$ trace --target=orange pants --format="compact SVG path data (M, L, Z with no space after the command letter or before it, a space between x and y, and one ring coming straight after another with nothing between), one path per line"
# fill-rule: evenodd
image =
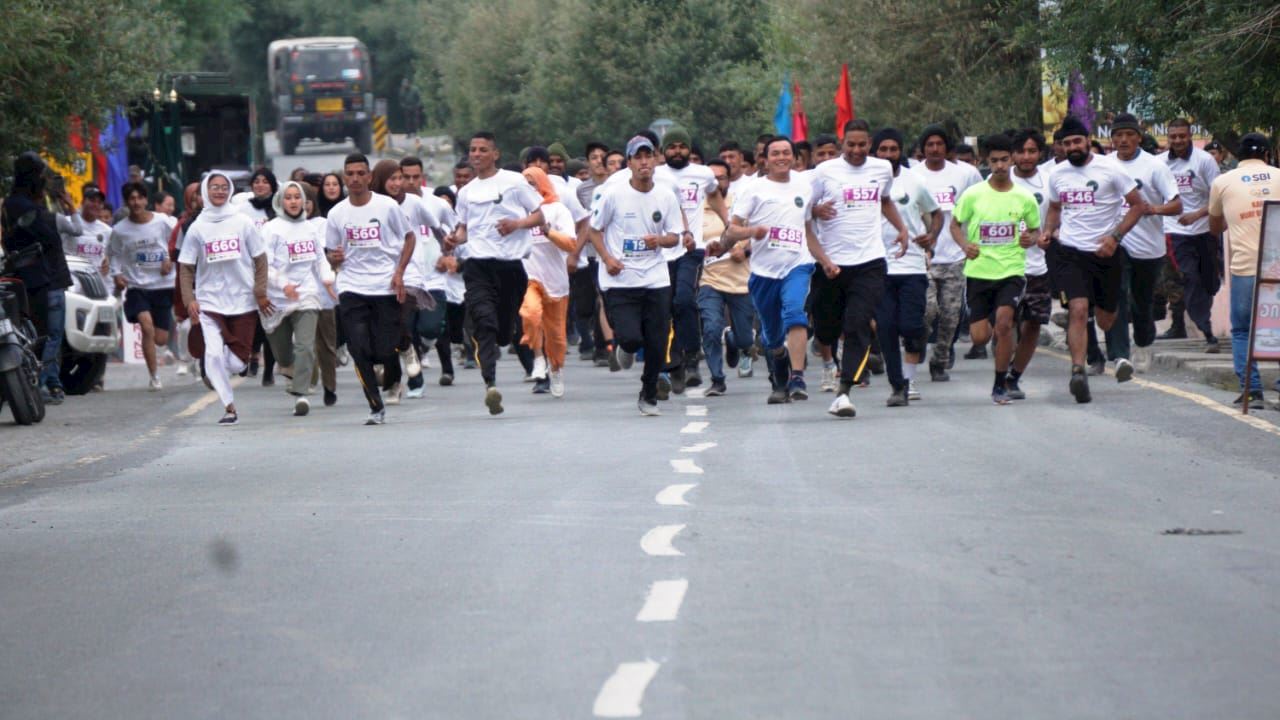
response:
M547 358L551 369L561 369L565 363L567 348L566 325L569 297L551 298L539 281L530 279L519 311L524 332L521 343L536 351L542 350Z

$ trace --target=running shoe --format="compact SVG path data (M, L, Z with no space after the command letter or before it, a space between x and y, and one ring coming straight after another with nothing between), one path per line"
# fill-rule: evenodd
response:
M993 403L997 405L1009 405L1012 401L1005 387L993 388L991 398Z
M791 402L791 398L785 387L775 387L771 392L767 400L767 404L786 404Z
M946 382L951 379L944 365L929 364L929 369L931 381L936 382Z
M984 359L988 359L988 353L985 345L976 345L971 347L969 351L964 354L964 359L969 360Z
M1218 354L1221 352L1220 348L1220 344L1216 337L1208 340L1205 348L1203 352L1207 354Z
M496 387L491 386L486 389L485 399L484 402L488 409L490 415L500 415L504 410L502 404L502 396Z
M439 384L442 386L451 386L454 380L454 376L449 373L442 373L439 379Z
M1115 361L1115 366L1114 371L1117 382L1122 383L1130 380L1134 373L1134 367L1128 359L1120 358Z
M189 363L184 362L180 362L177 366L175 373L176 376L187 376L189 373Z
M873 375L880 375L885 373L885 365L883 357L881 354L874 352L869 353L867 366Z
M400 404L403 392L403 388L400 383L396 383L385 391L385 396L384 400L386 405L398 405Z
M336 361L338 366L345 367L349 361L349 353L346 344L344 343L337 348L336 353Z
M417 388L409 388L405 394L405 397L409 399L420 399L424 397L425 393L425 383Z
M787 385L787 392L791 399L798 401L807 400L809 397L806 383L803 377L797 375L791 377Z
M1262 390L1254 390L1247 393L1243 392L1232 402L1236 405L1243 405L1247 395L1251 406L1262 407L1265 402L1265 397Z
M669 377L665 372L659 375L657 382L657 399L663 401L669 400L672 389L672 385Z
M753 376L753 366L752 355L744 353L741 356L737 365L737 373L739 378L749 378Z
M898 390L894 390L887 400L885 405L888 407L902 407L910 405L906 387Z
M836 365L833 364L829 366L823 365L820 387L820 392L835 392L837 388L837 380L838 370Z
M684 365L676 365L668 374L671 384L671 391L676 394L681 394L685 391L687 377Z
M1069 390L1079 404L1089 403L1091 399L1087 376L1083 367L1079 366L1074 366L1072 370L1071 377L1069 384Z
M550 394L550 380L545 378L539 378L534 381L532 390L532 394Z
M908 401L919 401L922 397L916 386L914 378L908 381L907 394Z
M1017 380L1010 377L1006 379L1006 393L1010 400L1021 400L1026 399L1026 393L1020 388L1018 380Z
M851 418L856 416L856 408L847 393L840 393L833 401L828 409L828 413L836 417Z
M538 356L534 358L533 367L530 374L535 381L540 381L546 379L548 371L548 364L545 356Z
M565 388L562 370L555 370L550 372L549 383L550 381L550 392L553 397L560 398L564 396Z
M233 412L225 412L223 416L218 423L221 426L227 427L236 425L238 422L238 415Z
M702 383L702 379L699 370L699 364L695 357L694 362L686 364L685 369L685 384L686 388L699 387Z
M622 368L622 351L619 345L612 344L608 350L606 358L608 366L611 372L619 372Z
M635 353L629 353L619 348L620 356L620 363L621 369L629 369L633 367L636 357Z
M1096 376L1105 374L1106 364L1106 360L1101 359L1088 363L1088 375L1092 375Z
M401 361L404 362L406 373L409 377L414 377L418 375L422 372L422 366L417 352L415 348L411 346L399 353Z
M336 404L338 399L336 393L328 389L325 388L323 402L326 407L330 407Z
M298 397L295 402L294 407L294 416L306 416L309 412L310 408L309 401L304 397Z
M723 396L727 391L725 380L722 378L712 378L710 385L704 393L704 397L710 397Z
M637 405L640 413L644 416L660 416L661 412L656 401L652 399L646 400L641 391Z
M371 412L364 424L368 426L382 425L385 424L385 409L382 410Z
M152 375L149 382L149 391L158 391L162 389L162 383L158 375Z

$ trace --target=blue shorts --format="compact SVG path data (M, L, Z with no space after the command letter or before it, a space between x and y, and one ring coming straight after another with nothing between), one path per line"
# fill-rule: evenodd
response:
M774 279L751 274L748 283L748 289L760 323L763 346L772 351L783 346L787 332L794 327L808 327L808 321L805 309L814 264L804 264L793 268L783 279Z

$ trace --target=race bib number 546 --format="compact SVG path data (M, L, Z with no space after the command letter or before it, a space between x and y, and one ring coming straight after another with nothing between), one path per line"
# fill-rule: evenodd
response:
M238 235L225 238L218 238L205 241L205 260L210 263L215 263L238 259L241 255L241 244Z
M1070 206L1091 206L1095 204L1095 200L1094 191L1089 189L1084 189L1080 190L1068 190L1060 192L1060 204Z

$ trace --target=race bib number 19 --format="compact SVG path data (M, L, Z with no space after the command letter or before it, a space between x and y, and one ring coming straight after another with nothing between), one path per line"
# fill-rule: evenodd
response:
M218 238L205 241L205 258L207 263L215 263L238 259L241 255L241 244L238 235L225 238Z
M623 254L624 258L628 258L641 257L652 252L646 245L645 241L640 238L627 238L623 240Z
M779 249L791 252L799 252L805 240L804 231L798 228L790 227L780 227L774 226L769 229L768 242L768 247L772 249Z

